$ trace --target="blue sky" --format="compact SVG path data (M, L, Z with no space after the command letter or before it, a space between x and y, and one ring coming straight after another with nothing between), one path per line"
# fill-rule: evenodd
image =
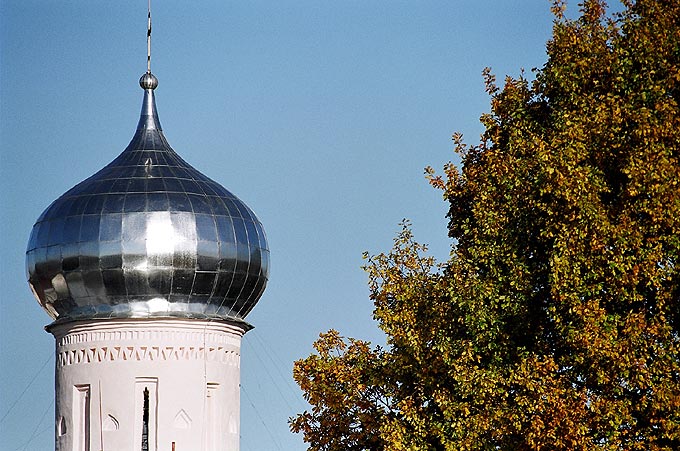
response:
M469 143L478 141L480 115L489 109L480 71L488 65L499 78L543 65L552 21L548 0L350 1L168 1L153 1L152 71L158 78L157 103L166 138L184 159L243 199L258 215L268 234L272 256L271 283L248 319L256 328L245 336L242 352L242 451L305 450L301 437L288 433L287 418L306 407L290 375L293 360L307 356L318 333L334 327L344 335L381 342L383 338L372 320L361 253L387 251L403 217L411 219L417 240L430 244L433 255L445 260L451 244L446 237L446 205L423 177L424 166L439 168L453 157L450 135L461 130ZM93 1L3 0L0 6L1 127L0 134L1 205L0 354L0 428L3 450L48 450L53 448L53 338L42 329L50 321L34 300L25 281L24 250L33 222L51 201L119 155L134 134L143 95L136 81L146 69L146 0Z

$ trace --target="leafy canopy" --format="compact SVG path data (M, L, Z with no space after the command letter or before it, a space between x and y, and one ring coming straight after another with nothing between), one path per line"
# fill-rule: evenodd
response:
M316 354L295 363L294 375L312 408L290 420L292 431L302 432L312 451L399 450L680 450L680 45L680 2L653 0L625 1L623 12L609 16L604 1L586 0L577 19L565 19L563 2L554 2L554 33L547 46L548 60L532 82L523 77L506 79L501 88L487 69L484 73L492 111L481 118L485 131L479 144L470 146L454 134L455 149L463 165L446 165L443 176L428 168L425 175L449 203L449 234L454 243L449 261L439 265L416 243L406 222L391 252L366 258L375 317L388 339L385 349L329 331L315 343Z

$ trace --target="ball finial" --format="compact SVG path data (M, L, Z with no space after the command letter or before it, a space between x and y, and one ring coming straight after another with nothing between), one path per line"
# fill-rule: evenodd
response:
M151 72L147 72L140 78L139 82L140 86L144 89L151 89L151 90L155 89L158 85L158 80Z

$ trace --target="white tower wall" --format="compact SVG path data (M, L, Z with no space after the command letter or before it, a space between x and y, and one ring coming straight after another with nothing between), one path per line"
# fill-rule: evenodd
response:
M148 428L148 451L239 451L240 365L240 339L248 329L244 323L183 319L118 319L80 321L51 326L49 330L56 338L56 451L142 451L144 423ZM148 417L145 421L145 397Z

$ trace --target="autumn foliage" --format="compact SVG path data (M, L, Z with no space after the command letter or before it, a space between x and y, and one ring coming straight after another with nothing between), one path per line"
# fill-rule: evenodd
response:
M341 336L333 330L322 335L315 345L316 353L295 363L294 376L312 407L291 420L291 430L302 433L312 451L415 450L680 450L680 98L680 1L626 0L624 12L609 15L603 1L584 1L577 19L565 19L561 2L554 2L555 23L546 65L535 73L535 80L507 78L501 88L488 70L484 74L492 111L481 118L485 131L479 144L470 146L454 134L455 151L461 156L462 166L446 165L443 176L427 168L427 177L449 203L449 234L454 242L450 259L439 265L416 243L406 222L391 252L366 258L375 317L388 340L385 349Z

